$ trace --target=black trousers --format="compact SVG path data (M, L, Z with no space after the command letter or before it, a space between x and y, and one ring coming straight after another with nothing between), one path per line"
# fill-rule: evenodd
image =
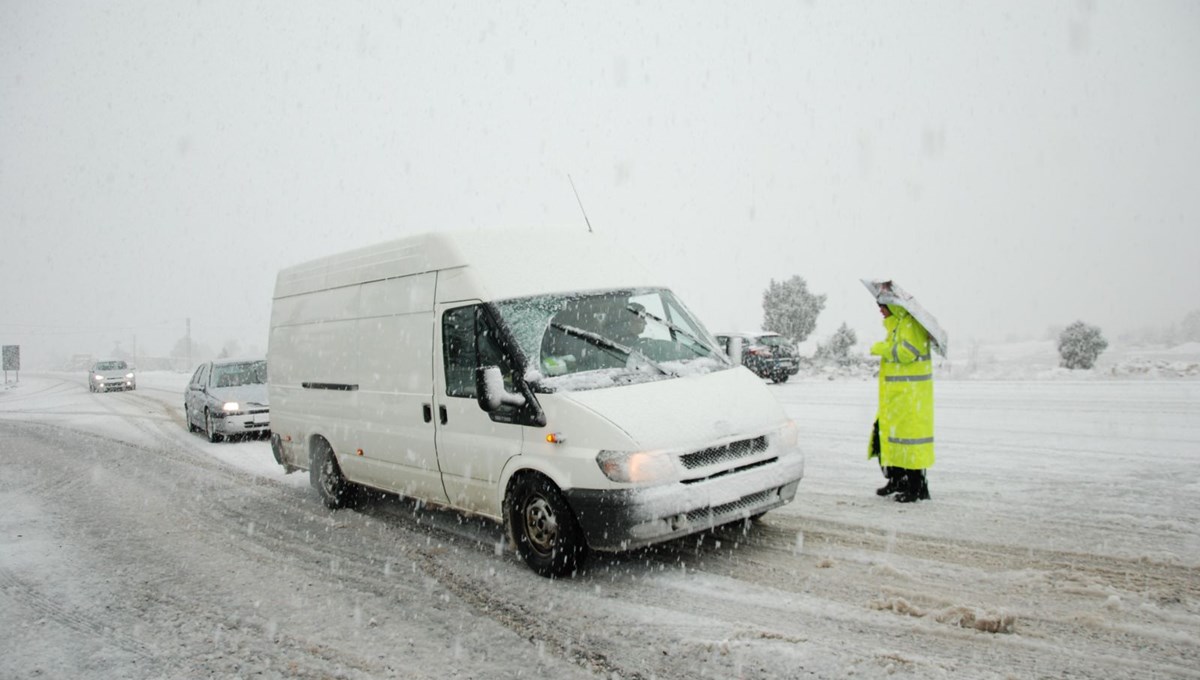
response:
M883 466L878 419L873 424L872 445L872 451L878 460L882 471L885 477L890 480L904 476L906 472L903 468Z

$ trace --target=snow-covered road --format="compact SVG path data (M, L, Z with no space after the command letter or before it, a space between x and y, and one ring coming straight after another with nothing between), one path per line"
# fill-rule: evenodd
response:
M264 442L211 443L186 431L181 415L183 375L144 374L135 393L89 394L80 375L29 375L0 398L0 677L386 677L859 678L1200 677L1200 381L938 382L938 463L930 474L933 501L906 507L872 494L882 479L864 455L877 389L872 381L803 381L770 387L800 424L809 464L796 502L755 523L634 553L594 559L577 578L550 582L533 574L502 544L500 528L391 497L374 500L356 511L326 511L301 475L282 475Z

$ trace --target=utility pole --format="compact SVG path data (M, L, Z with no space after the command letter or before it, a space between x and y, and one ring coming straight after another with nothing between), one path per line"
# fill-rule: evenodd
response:
M186 357L185 370L192 365L191 352L192 345L191 340L191 320L189 316L186 320L186 350L185 355Z

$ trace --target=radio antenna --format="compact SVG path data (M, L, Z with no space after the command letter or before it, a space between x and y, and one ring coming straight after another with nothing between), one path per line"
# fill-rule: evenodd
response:
M568 172L567 176L580 208L588 228L589 233L593 233L593 231L578 193L571 177Z

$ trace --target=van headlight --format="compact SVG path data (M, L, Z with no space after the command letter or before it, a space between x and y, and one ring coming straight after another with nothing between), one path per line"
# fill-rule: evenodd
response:
M597 456L597 463L604 474L612 481L626 483L644 483L669 480L677 478L676 466L673 457L662 451L637 451L633 452L615 451L601 451Z

